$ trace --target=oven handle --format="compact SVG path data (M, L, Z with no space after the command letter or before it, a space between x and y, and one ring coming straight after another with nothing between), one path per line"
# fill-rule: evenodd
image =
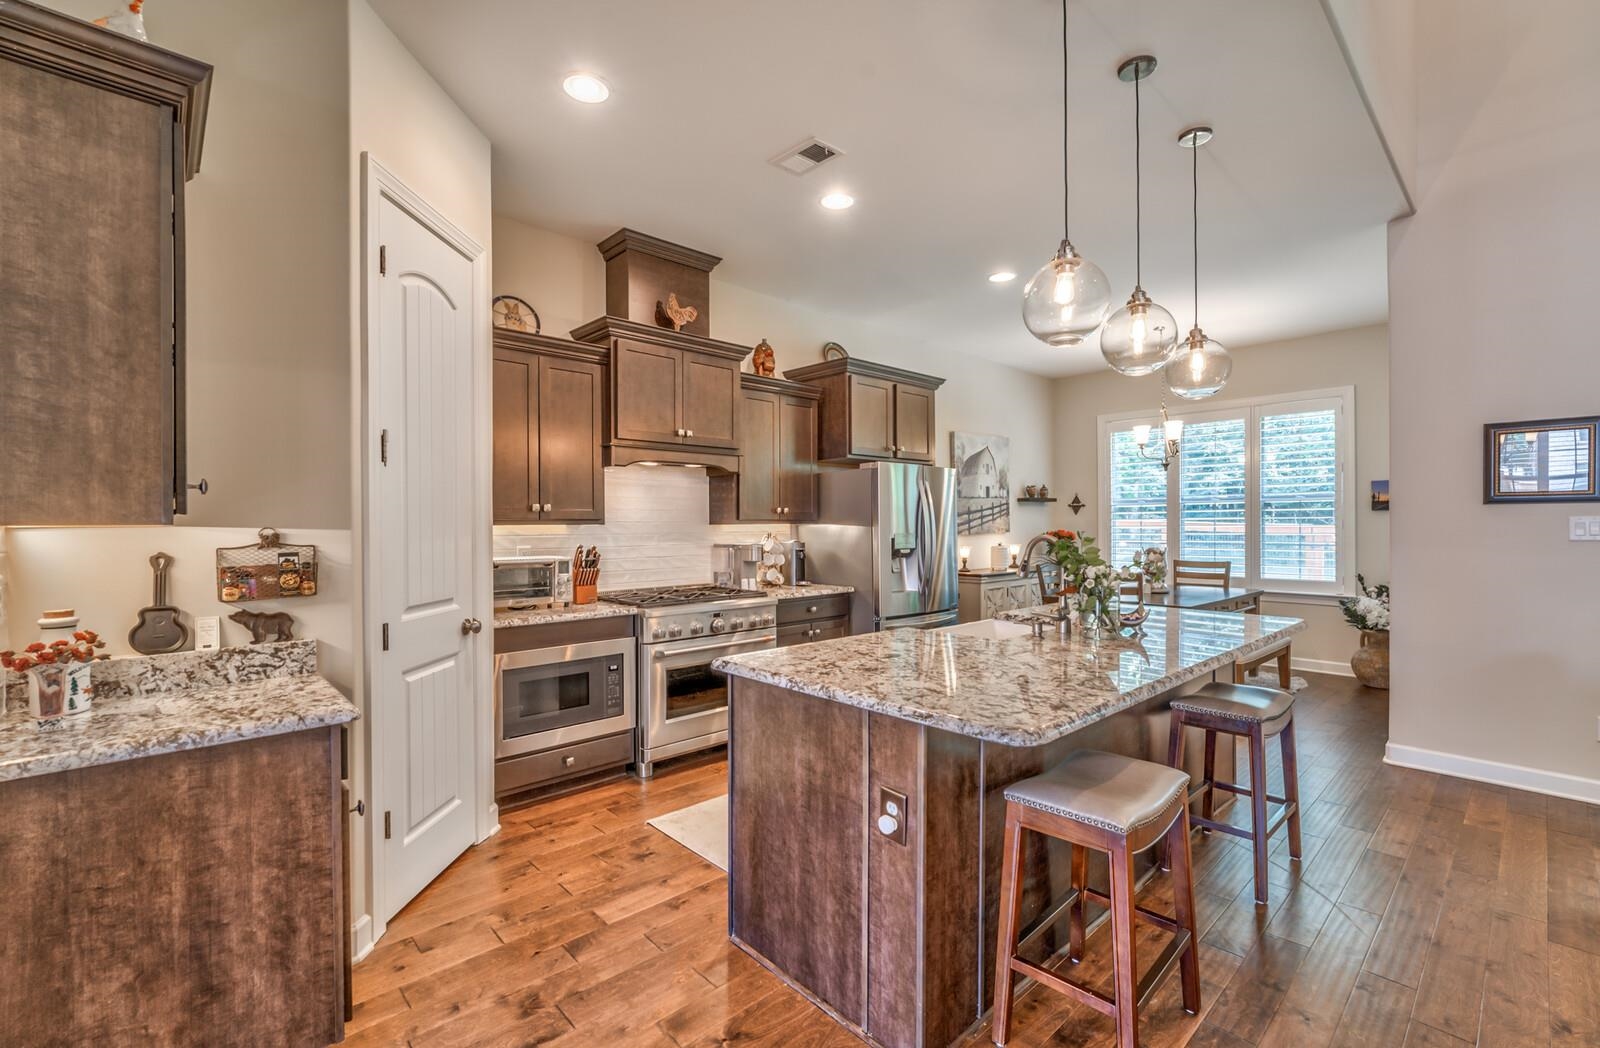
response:
M657 660L681 655L720 650L769 642L776 640L776 634L772 634L740 641L732 645L726 642L672 650L657 650L654 655Z

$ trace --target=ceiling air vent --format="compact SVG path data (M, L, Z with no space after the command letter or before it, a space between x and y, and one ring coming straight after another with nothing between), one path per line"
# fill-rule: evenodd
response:
M839 150L812 137L788 149L771 159L771 163L795 175L803 175L840 154Z

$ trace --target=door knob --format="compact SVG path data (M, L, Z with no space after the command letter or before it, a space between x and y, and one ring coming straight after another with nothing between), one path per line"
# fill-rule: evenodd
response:
M197 484L189 484L185 486L190 490L194 490L203 496L207 494L209 489L208 479L202 478Z
M468 618L463 620L461 630L463 635L473 634L473 635L481 633L482 629L482 625L481 621L475 618Z

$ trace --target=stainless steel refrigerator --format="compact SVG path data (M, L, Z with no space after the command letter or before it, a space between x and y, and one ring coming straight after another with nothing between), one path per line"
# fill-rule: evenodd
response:
M955 506L956 478L954 469L887 462L864 465L856 469L826 470L820 474L820 523L798 526L798 536L805 544L809 579L853 586L850 623L854 634L898 627L931 628L956 624L958 595Z

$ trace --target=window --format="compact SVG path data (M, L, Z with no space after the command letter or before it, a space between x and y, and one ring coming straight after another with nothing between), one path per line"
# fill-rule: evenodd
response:
M1169 559L1229 561L1239 584L1280 592L1347 593L1354 588L1353 495L1346 481L1352 435L1354 391L1348 389L1202 405L1171 416L1184 420L1180 454L1168 471L1142 455L1133 441L1132 426L1155 421L1149 413L1101 417L1105 550L1114 564L1127 564L1145 546L1167 546Z

